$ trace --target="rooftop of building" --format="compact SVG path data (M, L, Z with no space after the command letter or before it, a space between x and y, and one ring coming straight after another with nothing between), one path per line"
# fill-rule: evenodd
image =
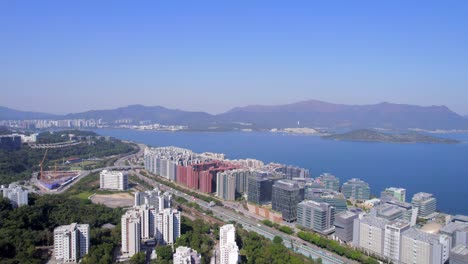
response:
M428 223L423 226L420 230L427 233L432 234L438 234L442 227L442 224L437 223L433 222L434 223Z
M347 211L344 211L336 215L335 218L348 219L356 217L358 215L357 213L346 210Z
M413 199L416 200L426 200L434 197L433 196L433 195L429 193L421 192L414 194Z
M402 219L398 219L394 220L388 223L387 225L395 228L400 229L407 227L409 227L410 223L408 221L400 220Z
M464 215L455 215L452 220L453 221L460 222L464 222L468 223L468 216Z
M399 192L404 191L406 191L406 189L397 187L390 187L385 189L386 190L392 191L396 192L394 191L398 192L399 190Z
M359 185L368 186L368 183L357 178L353 178L344 183L344 185Z
M391 199L385 202L388 204L390 204L395 205L399 207L407 209L411 209L412 207L411 203L403 202L399 200L395 199Z
M287 180L279 180L274 183L273 187L289 190L296 190L301 188L298 184L298 183L293 181Z
M440 229L440 231L445 233L450 234L454 233L456 231L460 230L464 230L468 228L468 223L462 222L451 222L449 223Z
M432 244L434 244L438 243L439 239L439 236L435 234L431 233L424 232L420 230L418 230L414 228L410 228L403 233L403 236L411 238L415 240L417 240Z
M389 221L383 218L379 218L374 216L368 215L367 215L360 219L360 222L365 224L383 229L385 228L385 226Z
M396 206L388 204L384 204L377 207L376 208L378 214L384 216L392 216L396 214L398 214L402 212L402 209Z
M462 244L461 244L451 249L451 253L452 253L463 256L468 256L468 246L466 246Z

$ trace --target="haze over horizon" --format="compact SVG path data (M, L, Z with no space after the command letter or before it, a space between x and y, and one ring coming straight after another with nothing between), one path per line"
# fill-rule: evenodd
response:
M133 104L156 105L185 110L221 113L235 107L256 104L284 104L311 99L340 104L375 104L383 102L429 106L444 105L459 114L468 115L468 16L468 1L447 1L443 3L394 1L390 2L307 2L283 3L239 1L233 3L210 1L177 4L173 2L141 2L137 5L129 2L103 2L85 1L75 2L47 1L33 2L11 1L0 3L0 33L5 41L0 42L0 88L9 95L0 97L0 105L19 110L44 112L56 114L115 108Z

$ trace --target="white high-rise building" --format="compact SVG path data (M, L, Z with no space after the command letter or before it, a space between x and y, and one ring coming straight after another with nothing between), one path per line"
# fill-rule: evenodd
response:
M186 247L181 246L176 249L176 251L173 256L173 264L200 264L201 260L201 255L197 253L197 251L187 247Z
M402 233L410 228L410 223L406 221L397 219L389 223L385 226L384 251L384 257L391 260L394 263L400 263L401 247L401 241Z
M168 192L164 193L164 194L156 188L155 189L151 191L141 192L136 192L135 195L134 206L147 205L154 207L157 211L160 211L166 208L171 208L172 194Z
M145 240L150 239L155 237L156 233L156 217L158 210L153 207L146 204L142 205L134 208L134 211L136 211L140 219L140 226L141 230L140 235L141 233L141 239Z
M122 224L121 228L122 238L122 243L121 252L129 257L130 257L141 251L140 250L141 230L140 214L136 211L131 210L126 213L126 214L122 216L121 222Z
M220 227L220 250L221 254L220 259L220 264L237 264L239 261L239 249L235 241L235 228L233 224L228 224Z
M11 203L14 208L19 207L24 205L28 205L28 192L27 190L23 190L21 187L10 184L9 188L3 185L2 185L0 189L3 193L3 197L9 199Z
M401 244L401 254L400 263L405 264L443 264L448 260L450 252L450 238L446 235L439 235L427 233L411 228L403 233Z
M121 171L114 171L103 170L100 174L100 188L102 189L117 190L124 190L128 189L128 177L127 172Z
M156 218L156 237L158 244L163 245L170 245L174 244L177 238L180 237L181 215L176 209L167 208L157 213Z
M78 262L84 255L88 253L90 244L90 229L88 224L83 224L71 223L73 224L56 227L54 230L54 255L55 259L60 261L67 262Z
M359 215L359 218L354 219L353 236L353 245L357 247L362 249L363 251L381 256L383 256L384 250L384 244L385 228L389 221L385 219L376 217L374 216L368 215L363 217Z

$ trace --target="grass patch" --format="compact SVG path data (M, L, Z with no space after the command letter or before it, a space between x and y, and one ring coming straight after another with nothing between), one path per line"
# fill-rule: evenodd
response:
M84 192L70 196L73 198L77 198L80 199L87 200L89 196L90 196L95 193L91 192L88 192L86 191Z

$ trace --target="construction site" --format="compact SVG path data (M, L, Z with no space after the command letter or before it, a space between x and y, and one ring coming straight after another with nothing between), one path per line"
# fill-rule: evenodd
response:
M50 170L44 171L43 169L45 160L47 155L48 149L46 149L42 160L39 165L40 169L38 176L38 183L43 187L49 190L53 190L66 185L73 181L80 175L82 171L78 170L57 170L57 163L55 162L54 170Z

